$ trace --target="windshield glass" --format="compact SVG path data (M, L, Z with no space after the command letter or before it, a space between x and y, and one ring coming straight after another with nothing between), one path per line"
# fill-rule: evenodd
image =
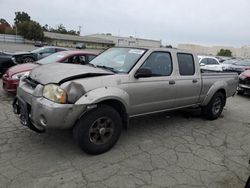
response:
M53 54L38 61L36 62L39 64L48 64L50 63L57 62L61 59L65 57L66 57L67 54L66 54L62 52L58 52L58 53Z
M146 51L145 49L127 48L110 48L98 56L89 63L95 66L107 68L111 69L116 72L119 72L128 73L130 70L140 58Z
M45 49L44 47L40 47L42 48L38 48L30 52L35 53L39 53Z

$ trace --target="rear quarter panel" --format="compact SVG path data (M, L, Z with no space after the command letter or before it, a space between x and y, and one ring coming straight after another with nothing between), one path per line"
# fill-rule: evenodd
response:
M236 92L238 84L238 75L234 73L202 73L202 88L200 96L200 102L203 106L208 104L211 99L216 92L221 89L224 89L226 94L226 97L228 97L232 96Z

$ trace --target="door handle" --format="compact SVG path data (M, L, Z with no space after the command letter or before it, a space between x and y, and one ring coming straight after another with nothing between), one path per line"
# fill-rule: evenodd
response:
M192 81L193 83L197 83L199 81L197 79L193 79Z
M175 81L174 80L170 80L169 83L169 85L174 85L175 83Z

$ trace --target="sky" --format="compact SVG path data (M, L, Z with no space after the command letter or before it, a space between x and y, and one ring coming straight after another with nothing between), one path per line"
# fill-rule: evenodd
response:
M130 36L160 40L165 45L171 45L176 46L181 43L189 43L210 46L214 45L239 47L245 45L250 45L250 0L0 0L0 18L5 18L9 23L13 24L16 11L24 11L28 13L32 19L43 25L47 24L53 27L62 23L68 29L78 30L81 25L81 35L85 35L99 33L112 33L113 35Z

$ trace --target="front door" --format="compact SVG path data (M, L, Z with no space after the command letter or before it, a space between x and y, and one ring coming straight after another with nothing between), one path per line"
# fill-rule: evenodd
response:
M151 70L153 76L146 78L132 78L128 84L128 91L130 98L130 115L136 115L153 112L159 111L171 108L173 108L173 106L176 94L175 83L172 76L173 70L173 65L171 55L171 53L167 52L156 52L152 52L140 68L146 68Z

